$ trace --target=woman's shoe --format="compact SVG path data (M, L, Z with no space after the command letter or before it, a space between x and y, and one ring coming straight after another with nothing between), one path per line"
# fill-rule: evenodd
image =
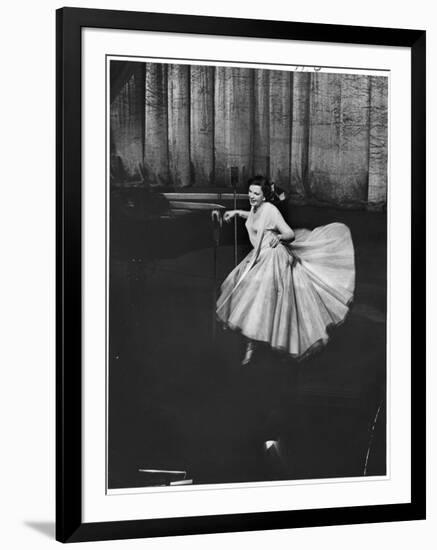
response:
M251 362L253 354L255 350L255 343L251 341L250 340L247 344L245 355L241 363L242 366L245 366Z

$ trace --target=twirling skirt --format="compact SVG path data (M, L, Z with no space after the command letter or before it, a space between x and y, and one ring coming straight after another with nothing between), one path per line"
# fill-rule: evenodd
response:
M333 223L310 231L305 229L295 230L295 240L290 245L280 244L274 249L268 245L269 238L264 238L255 263L248 269L256 253L253 249L236 268L231 272L223 283L217 305L217 318L229 328L241 331L248 339L268 343L273 349L281 350L297 358L301 358L328 341L328 327L339 324L344 320L353 297L355 282L354 250L349 228L343 224Z

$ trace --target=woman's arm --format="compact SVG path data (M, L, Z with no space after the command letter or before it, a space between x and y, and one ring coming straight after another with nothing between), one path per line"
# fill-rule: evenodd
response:
M236 210L237 214L240 218L247 219L249 215L249 211L240 210Z
M285 221L279 211L277 211L275 227L276 233L273 233L270 242L270 246L275 247L280 242L284 242L288 243L293 241L295 237L294 231L290 227Z
M239 210L230 210L225 212L224 217L224 221L228 222L229 221L236 216L240 217L244 219L247 219L249 215L249 211Z
M289 228L286 230L284 229L278 234L280 241L285 242L291 242L294 240L295 236L294 231L290 228Z

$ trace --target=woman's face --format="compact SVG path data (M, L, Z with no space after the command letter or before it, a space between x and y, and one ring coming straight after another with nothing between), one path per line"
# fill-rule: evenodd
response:
M249 200L251 207L258 208L264 201L264 195L261 186L253 184L251 185L250 185L248 194L249 196Z

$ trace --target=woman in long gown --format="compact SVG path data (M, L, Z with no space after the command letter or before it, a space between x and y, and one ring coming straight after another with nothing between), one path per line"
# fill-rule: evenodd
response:
M344 320L353 297L355 281L354 251L349 228L342 223L332 223L312 230L300 229L293 231L285 221L278 209L270 203L271 189L269 182L263 176L257 176L249 180L249 193L250 211L236 210L226 211L224 218L226 222L237 216L246 219L246 226L253 249L231 272L222 284L217 304L217 318L229 328L240 331L247 338L248 342L243 364L249 363L257 342L267 343L273 349L285 352L291 356L300 359L328 341L328 327L339 324Z

